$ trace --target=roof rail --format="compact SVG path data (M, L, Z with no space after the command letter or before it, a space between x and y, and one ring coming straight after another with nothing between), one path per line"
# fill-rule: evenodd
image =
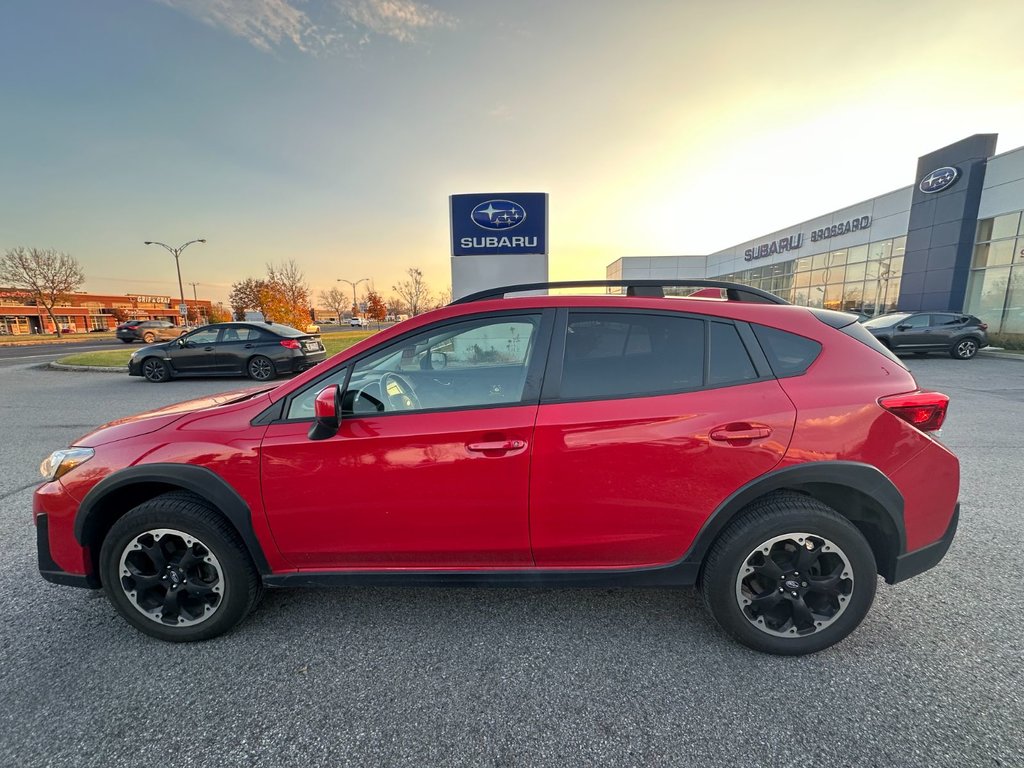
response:
M663 298L665 287L710 288L724 289L727 300L757 303L788 304L784 299L765 291L745 285L733 282L701 279L674 280L644 279L633 280L592 280L532 283L503 286L469 294L453 301L452 304L462 304L504 297L510 293L566 288L613 287L625 287L627 296Z

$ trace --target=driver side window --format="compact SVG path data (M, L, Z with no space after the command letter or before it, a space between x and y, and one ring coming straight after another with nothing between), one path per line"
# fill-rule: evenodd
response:
M523 397L528 369L540 323L540 315L522 315L501 318L491 316L434 328L408 338L367 357L355 366L345 398L345 406L358 414L370 404L379 412L403 412L519 403Z
M540 320L538 315L490 316L432 328L389 345L363 359L355 366L343 399L343 414L348 416L507 404L514 405L523 400L529 363L533 357ZM290 419L312 418L313 400L326 385L344 382L344 369L321 380L293 399L286 416Z

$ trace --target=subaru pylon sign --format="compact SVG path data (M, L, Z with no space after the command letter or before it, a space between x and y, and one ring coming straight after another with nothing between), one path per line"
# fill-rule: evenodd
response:
M494 255L547 254L547 211L548 195L544 193L483 193L453 195L449 198L453 256Z

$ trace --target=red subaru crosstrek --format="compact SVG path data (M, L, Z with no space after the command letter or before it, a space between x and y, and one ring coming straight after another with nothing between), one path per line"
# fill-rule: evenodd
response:
M663 297L663 281L598 282L627 288L623 295L505 297L513 287L475 295L383 331L284 384L189 402L108 424L46 459L34 501L40 571L51 582L104 589L113 605L135 628L168 641L199 640L219 635L243 620L266 587L366 584L697 585L717 622L742 643L772 653L803 654L833 645L862 622L874 598L877 574L893 584L935 566L950 546L958 521L959 461L934 437L946 414L948 397L920 390L908 370L850 315L789 305L773 295L727 282L675 281L671 285L701 288L697 297Z

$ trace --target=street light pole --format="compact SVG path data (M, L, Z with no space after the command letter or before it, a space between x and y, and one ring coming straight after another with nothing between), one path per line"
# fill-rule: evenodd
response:
M355 313L358 309L356 287L363 282L368 282L371 278L363 278L354 282L346 279L339 278L335 280L339 282L344 282L350 285L353 291L353 309Z
M161 242L153 241L145 241L144 245L157 245L162 247L171 253L175 259L181 305L185 305L185 301L181 276L179 258L181 253L190 245L196 243L206 243L206 239L196 239L187 242L175 248L173 248Z

